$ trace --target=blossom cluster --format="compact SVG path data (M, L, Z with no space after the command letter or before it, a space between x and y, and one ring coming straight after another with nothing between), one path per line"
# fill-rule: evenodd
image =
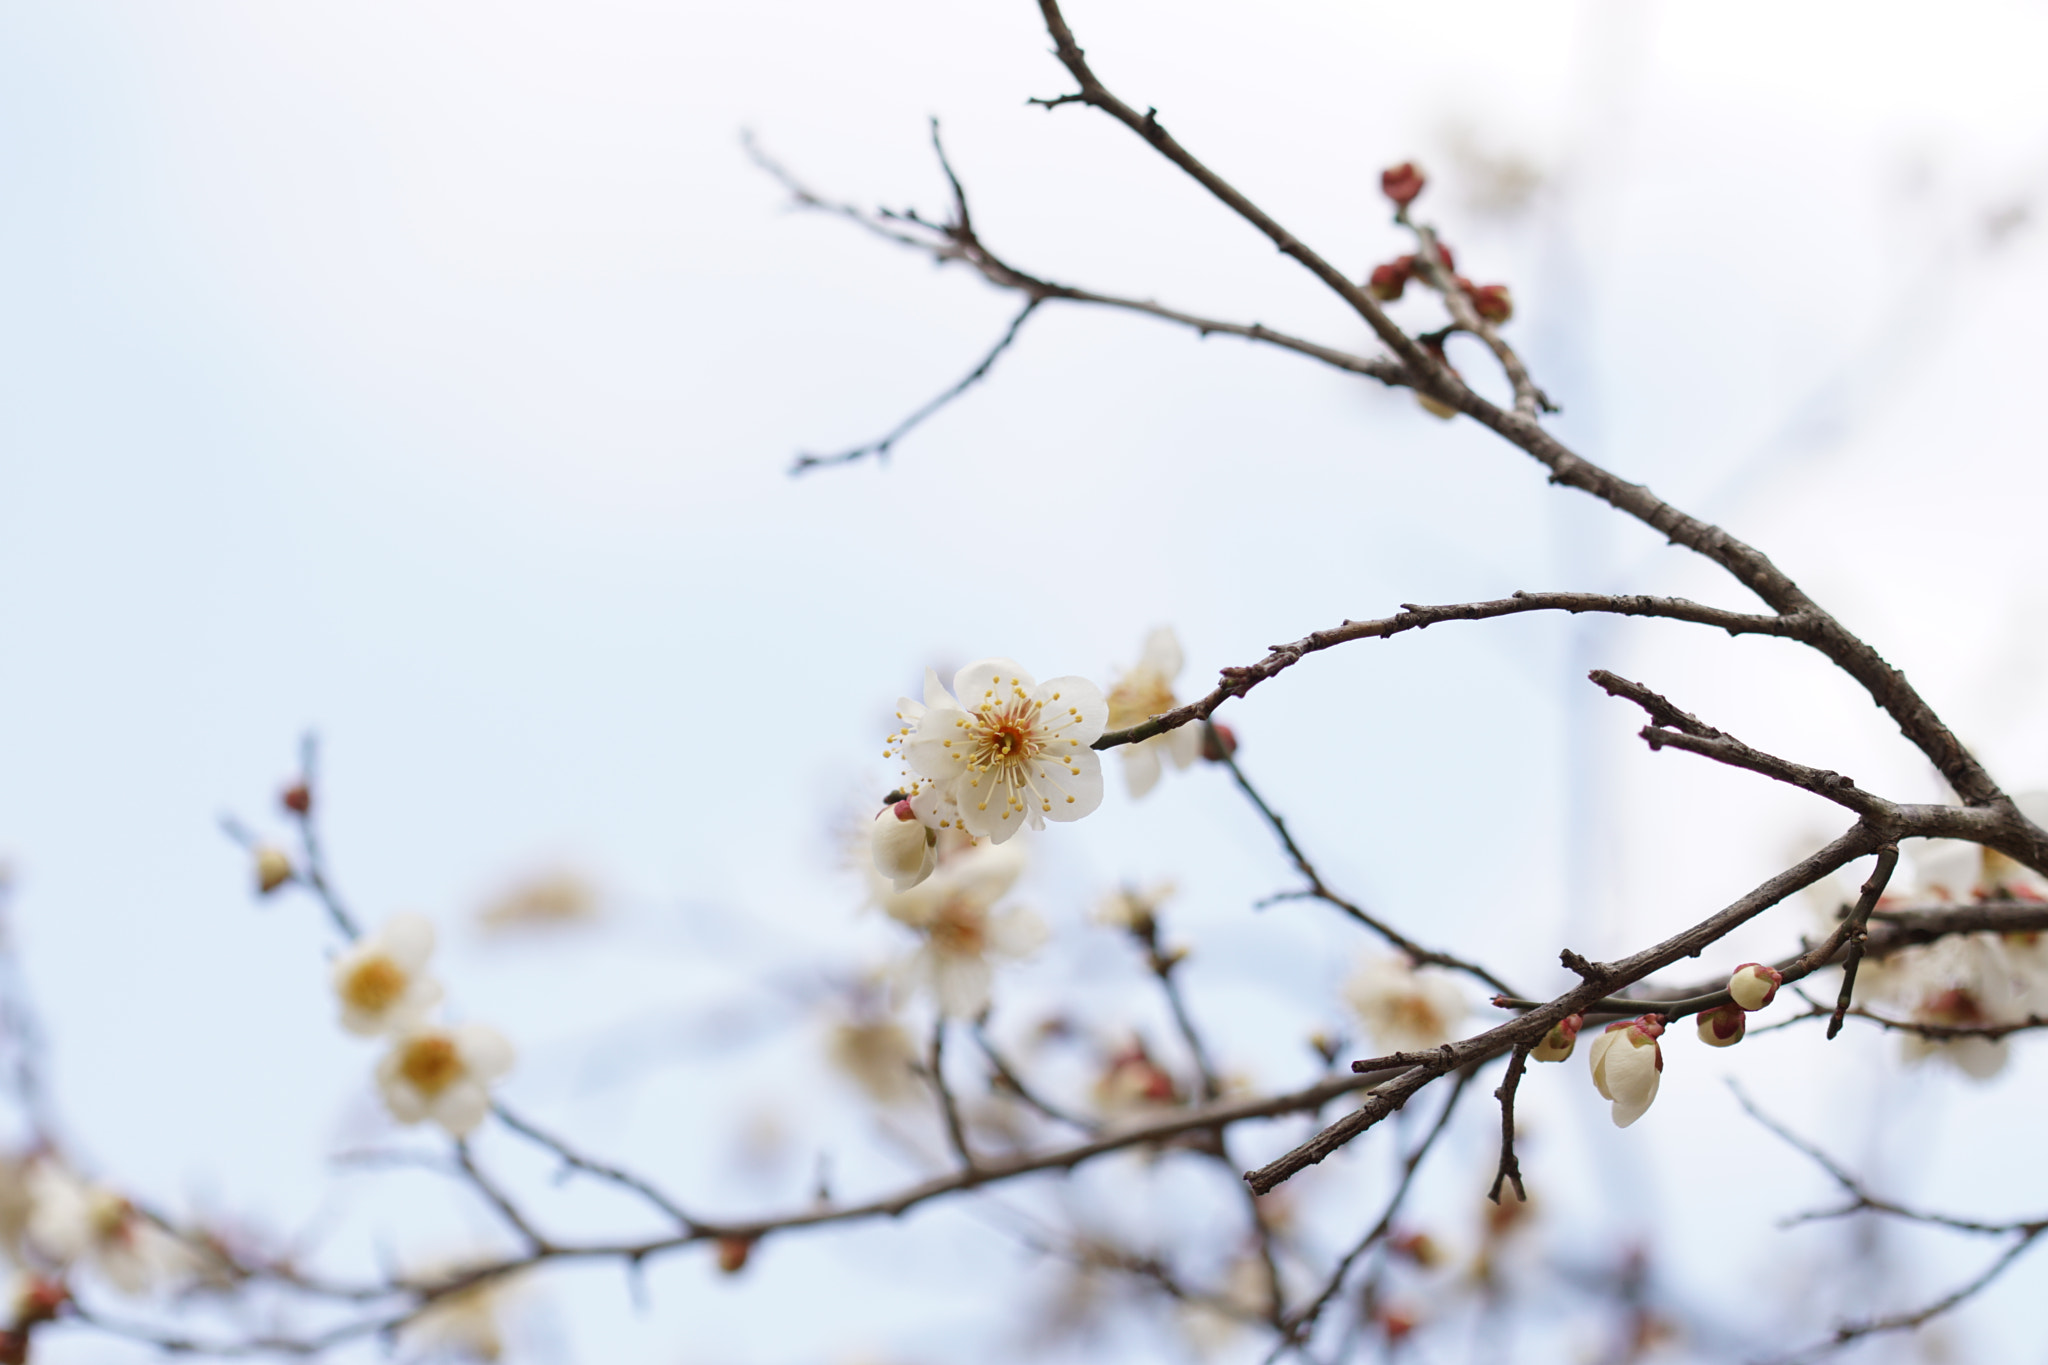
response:
M431 1017L444 992L426 970L435 943L432 922L415 913L399 913L353 943L333 961L330 974L343 1028L357 1036L387 1038L390 1045L376 1066L376 1079L387 1109L403 1123L432 1120L457 1138L479 1126L490 1109L489 1085L511 1068L512 1047L498 1030L482 1023L445 1024Z

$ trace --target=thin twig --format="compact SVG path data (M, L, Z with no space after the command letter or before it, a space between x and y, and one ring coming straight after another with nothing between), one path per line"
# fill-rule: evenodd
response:
M1526 1202L1527 1198L1515 1148L1515 1129L1514 1102L1530 1049L1524 1045L1514 1048L1502 1084L1494 1092L1501 1109L1501 1148L1497 1174L1487 1197L1496 1205L1500 1204L1503 1183L1511 1183L1519 1202Z
M1329 904L1375 932L1418 964L1436 965L1466 973L1503 993L1512 994L1512 989L1485 967L1442 951L1424 947L1352 901L1331 891L1293 836L1284 819L1267 802L1246 777L1229 746L1223 743L1206 716L1203 721L1209 752L1219 756L1241 792L1247 797L1280 841L1285 852L1308 884L1304 894Z
M1841 1030L1844 1016L1850 1007L1859 967L1866 951L1868 919L1887 886L1898 861L1898 846L1894 843L1880 847L1873 872L1860 890L1859 899L1841 927L1846 945L1842 981L1837 1004L1825 1035L1828 1040L1834 1039Z
M956 1100L945 1078L943 1068L947 1016L940 1012L935 1018L929 1053L927 1077L935 1093L949 1142L966 1170L974 1170L977 1163L968 1143Z

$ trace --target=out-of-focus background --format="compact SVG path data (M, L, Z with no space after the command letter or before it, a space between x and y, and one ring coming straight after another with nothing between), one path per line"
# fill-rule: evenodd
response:
M527 1110L723 1214L802 1204L824 1159L842 1192L886 1188L921 1169L824 1059L835 987L908 952L847 867L845 831L890 776L880 738L922 669L993 653L1106 681L1166 622L1187 646L1183 693L1305 631L1418 603L1550 588L1669 591L1747 608L1735 585L1573 492L1478 428L1308 362L1131 318L1046 308L989 381L874 464L788 478L791 457L865 442L964 372L1005 326L1012 300L787 201L741 152L742 129L820 190L866 204L946 208L924 121L937 114L990 244L1049 278L1368 347L1340 305L1124 130L1088 110L1026 107L1068 87L1030 3L72 3L0 5L0 839L18 886L15 928L69 1138L95 1169L168 1205L318 1235L341 1266L459 1256L497 1236L486 1209L430 1174L337 1167L335 1156L388 1142L363 1046L332 1026L324 926L308 903L257 903L220 814L268 827L306 728L323 738L323 813L341 886L367 919L416 908L438 921L458 1012L503 1026L522 1054L506 1093ZM2013 790L2048 786L2040 376L2048 6L2032 3L1370 4L1075 0L1068 14L1102 76L1323 252L1358 273L1404 249L1376 192L1379 167L1416 156L1434 177L1422 204L1474 278L1513 285L1516 339L1584 452L1759 545L1912 678ZM1939 782L1852 685L1794 646L1654 623L1530 619L1441 629L1319 656L1229 710L1247 765L1336 883L1422 938L1469 948L1530 991L1558 985L1557 948L1615 954L1697 919L1838 830L1839 811L1633 738L1640 718L1582 681L1594 665L1638 678L1742 737L1902 799L1941 799ZM1841 1315L1915 1304L1966 1278L1990 1253L1957 1239L1773 1223L1830 1195L1814 1168L1740 1115L1724 1076L1903 1198L1987 1217L2048 1209L2035 1045L1989 1085L1899 1064L1891 1038L1788 1029L1722 1054L1675 1042L1656 1109L1618 1134L1577 1062L1531 1078L1524 1163L1555 1242L1587 1260L1640 1245L1674 1323L1671 1358L1730 1359L1779 1327L1797 1345ZM1034 1335L1063 1291L996 1215L950 1205L893 1224L772 1240L739 1278L690 1253L648 1265L639 1304L615 1267L566 1269L522 1287L510 1359L627 1363L1183 1358L1190 1335L1156 1312L1096 1338ZM1026 897L1055 930L1045 953L998 978L996 1028L1024 1032L1058 1001L1156 1031L1126 947L1088 917L1107 888L1171 876L1194 1009L1247 1081L1282 1087L1313 1074L1306 1034L1347 1025L1337 988L1368 944L1318 906L1249 907L1290 880L1268 834L1210 767L1128 801L1112 765L1104 810L1035 841ZM1870 1359L2038 1360L2042 1265L2026 1265L1926 1341L1873 1348ZM1071 1187L1077 1217L1185 1218L1191 1242L1232 1206L1123 1158ZM1497 1131L1477 1103L1431 1173L1419 1220L1469 1242ZM1384 1192L1390 1148L1377 1139L1303 1184L1330 1247ZM1803 903L1765 917L1701 969L1784 953L1824 921ZM478 912L539 878L573 882L570 923L491 925ZM632 1212L575 1185L544 1207L570 1231L631 1226ZM1560 1309L1527 1329L1561 1360L1604 1349ZM141 1359L101 1337L51 1335L51 1362ZM545 1166L491 1138L483 1150L528 1176Z

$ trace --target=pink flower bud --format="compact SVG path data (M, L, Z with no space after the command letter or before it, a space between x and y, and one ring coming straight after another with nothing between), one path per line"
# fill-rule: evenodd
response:
M303 779L287 787L280 795L280 803L287 811L300 816L306 815L310 810L312 799L311 789Z
M1700 1013L1697 1018L1698 1036L1702 1042L1715 1047L1727 1047L1741 1041L1746 1030L1746 1014L1739 1005L1732 1002Z
M1219 763L1234 755L1238 747L1238 741L1232 728L1224 724L1212 722L1203 733L1201 755L1207 761Z
M1567 1059L1575 1049L1576 1039L1583 1025L1583 1015L1573 1014L1558 1022L1529 1054L1532 1059L1542 1062L1560 1062Z
M1732 1000L1745 1011L1761 1010L1773 1002L1777 988L1783 981L1783 973L1772 967L1757 963L1746 963L1737 968L1731 977L1728 988Z
M1405 255L1374 267L1367 281L1367 290L1377 301L1388 302L1400 299L1414 272L1416 258L1412 255Z
M1513 304L1507 285L1494 284L1472 288L1470 292L1475 311L1486 321L1496 324L1503 324L1510 320L1513 314Z
M1405 207L1418 197L1427 183L1423 174L1413 161L1408 161L1383 171L1381 178L1381 187L1385 195L1398 206Z

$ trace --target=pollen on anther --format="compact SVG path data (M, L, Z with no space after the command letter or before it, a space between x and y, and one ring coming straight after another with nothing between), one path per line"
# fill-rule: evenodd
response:
M1070 795L1065 798L1067 803L1071 804L1075 802L1075 796Z

